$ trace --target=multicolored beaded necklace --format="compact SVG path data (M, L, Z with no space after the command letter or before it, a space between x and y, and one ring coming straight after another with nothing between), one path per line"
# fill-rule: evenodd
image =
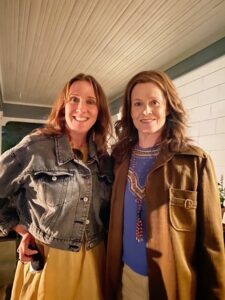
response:
M138 176L136 171L137 169L137 164L136 160L137 156L141 156L145 157L149 156L154 157L158 156L158 155L160 151L160 144L156 144L156 145L150 148L148 148L144 149L139 147L138 145L134 146L131 157L129 170L128 173L128 178L130 182L131 189L135 197L135 201L137 205L136 236L137 243L138 242L142 242L144 233L143 230L144 226L143 225L142 214L143 202L145 201L146 197L146 181L143 187L140 185Z

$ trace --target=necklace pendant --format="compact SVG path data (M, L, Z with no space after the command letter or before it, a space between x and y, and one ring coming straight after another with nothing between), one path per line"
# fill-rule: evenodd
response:
M136 239L138 243L143 242L143 238L141 237L136 237Z

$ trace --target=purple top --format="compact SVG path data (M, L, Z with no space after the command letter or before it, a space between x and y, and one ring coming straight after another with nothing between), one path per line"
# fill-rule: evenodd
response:
M123 259L124 263L128 265L132 269L139 274L147 276L148 274L147 258L146 245L147 240L146 229L146 212L145 189L145 185L147 177L151 170L154 164L156 159L159 152L159 145L149 148L142 148L136 145L133 150L130 162L127 182L126 186L124 208L124 222L123 245ZM143 223L143 240L138 242L136 238L137 234L136 227L137 229L137 199L142 202L142 207L140 216Z

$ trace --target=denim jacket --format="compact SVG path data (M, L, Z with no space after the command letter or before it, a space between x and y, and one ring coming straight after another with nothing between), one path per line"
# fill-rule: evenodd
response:
M102 156L101 158L97 157L95 145L90 137L89 142L89 159L85 165L73 152L70 146L67 135L47 137L43 135L32 134L25 137L18 145L2 154L0 158L0 232L7 234L16 224L20 223L25 225L34 237L52 247L73 251L79 251L83 241L86 240L86 249L90 249L104 239L108 222L109 213L109 203L113 176L112 171L111 158L107 155Z

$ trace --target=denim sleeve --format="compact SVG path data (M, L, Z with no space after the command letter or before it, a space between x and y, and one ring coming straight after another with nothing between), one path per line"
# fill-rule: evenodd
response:
M19 223L19 218L16 209L16 203L15 201L17 192L18 192L21 186L20 181L21 173L21 169L22 171L21 165L17 159L15 154L13 150L9 150L0 156L0 235L7 235L11 229L12 230L15 225Z

